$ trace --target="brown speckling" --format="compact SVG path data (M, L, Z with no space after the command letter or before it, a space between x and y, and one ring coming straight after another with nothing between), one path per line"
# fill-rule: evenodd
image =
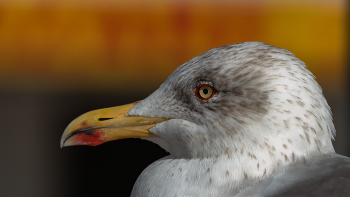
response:
M288 149L288 146L285 144L283 144L283 147L286 149Z
M313 115L317 120L317 116L312 112L308 110L305 111L307 112L311 115Z
M306 106L305 105L302 101L297 101L297 104L301 106L302 107Z
M257 159L256 156L250 153L248 153L248 156L256 160Z
M292 160L295 161L295 153L293 151L292 156Z
M229 171L227 170L225 174L227 178L229 175Z
M312 93L308 88L304 86L304 89L308 91L310 93Z
M285 128L288 129L290 128L288 120L283 120L284 122Z
M309 128L313 131L313 133L317 134L315 129L312 127Z
M308 143L311 144L310 137L308 133L304 132L305 135Z
M323 129L319 122L317 120L318 125L323 132Z
M295 119L299 121L303 121L302 120L301 118L296 116Z
M210 168L208 168L206 172L207 173L211 172L210 171Z
M327 127L327 130L328 134L332 135L331 134L331 133L329 129L329 127Z
M302 127L305 133L307 130L308 132L309 126L306 122L304 122Z
M178 161L172 166L175 167L178 165L179 161Z
M320 148L322 144L321 144L320 140L316 139L315 138L315 142L318 149L320 152Z

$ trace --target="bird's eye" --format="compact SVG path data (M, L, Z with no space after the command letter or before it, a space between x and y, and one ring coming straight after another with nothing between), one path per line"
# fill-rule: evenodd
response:
M211 98L215 95L216 92L215 88L207 84L203 84L199 85L196 89L195 95L199 98L203 100L207 100Z

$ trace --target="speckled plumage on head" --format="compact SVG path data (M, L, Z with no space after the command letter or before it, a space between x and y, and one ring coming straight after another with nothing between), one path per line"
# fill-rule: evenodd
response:
M330 110L321 90L314 77L306 68L304 63L287 50L259 42L246 42L219 47L206 52L181 65L166 81L160 88L129 111L128 115L154 117L164 117L173 119L158 124L149 131L160 137L144 138L156 143L169 152L170 156L157 161L150 166L142 173L134 187L133 195L137 196L143 192L155 192L154 195L161 195L170 192L181 196L181 189L178 191L169 189L154 191L156 186L146 183L160 179L179 187L189 179L205 187L205 191L196 191L208 195L213 194L217 195L217 189L224 185L229 188L222 196L233 194L247 195L251 189L268 176L283 171L288 164L300 163L318 156L334 152L331 142L335 133ZM199 84L208 84L214 87L217 91L214 97L208 100L201 100L193 94ZM148 174L157 168L157 174ZM188 168L180 167L185 164ZM197 173L194 169L200 169Z
M329 144L335 131L333 124L329 107L322 94L322 90L316 82L312 74L305 68L305 64L286 50L259 42L250 42L224 46L213 49L193 59L179 67L158 90L128 113L134 115L155 116L171 118L178 118L203 127L212 135L206 142L210 143L215 135L223 135L227 137L236 138L244 137L244 142L247 142L247 134L255 134L257 142L264 138L271 139L271 136L286 135L286 146L293 141L304 148L311 147L318 151L330 151L322 149ZM211 99L207 101L199 100L194 94L195 88L202 83L212 84L217 89L217 94ZM200 140L200 136L196 136L195 140ZM256 146L256 142L252 142L251 146ZM220 124L221 122L231 124ZM223 127L218 129L214 127Z

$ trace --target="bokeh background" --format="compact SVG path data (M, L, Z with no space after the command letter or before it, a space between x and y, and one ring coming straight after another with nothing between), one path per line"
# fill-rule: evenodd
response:
M129 196L133 185L141 171L151 163L168 154L156 145L139 139L127 139L111 142L95 147L71 147L60 149L59 143L62 132L71 120L85 112L96 109L130 103L144 98L158 88L163 81L180 65L194 57L214 47L245 41L261 41L290 50L305 63L314 74L322 87L333 112L337 135L334 145L338 153L350 156L349 101L349 81L348 36L346 0L250 0L246 1L212 0L183 1L167 0L132 1L92 0L22 0L0 1L0 176L0 196L52 197L67 196Z

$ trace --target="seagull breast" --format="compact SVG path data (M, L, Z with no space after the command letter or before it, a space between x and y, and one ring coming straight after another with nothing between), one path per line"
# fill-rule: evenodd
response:
M287 50L259 42L246 42L214 48L196 57L177 68L158 90L142 101L122 106L88 112L74 120L64 131L61 141L61 146L82 145L97 145L105 142L124 138L137 137L156 143L171 154L153 163L143 171L134 186L132 196L239 196L250 195L264 189L273 181L273 177L282 172L292 165L297 165L335 152L331 142L335 134L330 109L314 76L307 69L304 63Z

